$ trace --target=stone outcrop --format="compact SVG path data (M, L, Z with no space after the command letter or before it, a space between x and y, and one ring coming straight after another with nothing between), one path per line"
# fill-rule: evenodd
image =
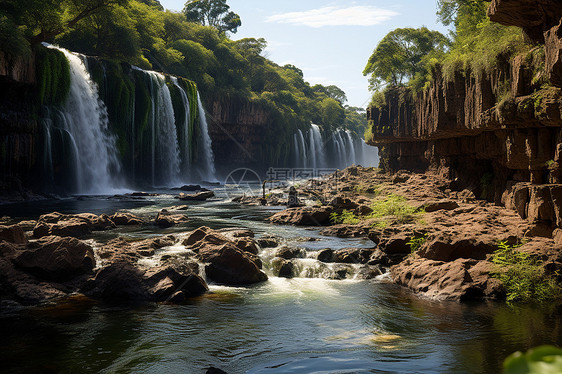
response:
M268 218L269 222L284 224L291 224L305 226L321 226L330 224L330 214L334 211L332 207L328 206L317 207L308 206L304 207L290 208L274 214L274 215Z
M261 262L257 256L240 249L237 244L220 233L207 227L201 227L189 235L183 242L184 245L194 251L202 262L206 263L205 270L207 277L215 282L232 285L240 285L256 283L267 280L266 274L261 271Z
M434 78L428 88L417 94L405 88L391 89L386 94L385 104L368 108L372 137L368 142L379 147L383 167L392 173L403 169L422 172L429 170L451 181L447 188L453 191L470 190L476 198L482 198L517 209L520 215L535 224L540 223L544 227L535 229L544 233L559 226L553 206L558 205L557 186L562 184L562 90L562 63L559 58L562 47L562 6L560 2L549 0L493 0L488 11L491 20L506 25L521 27L530 38L544 45L544 55L541 46L520 55L499 57L494 69L490 72L482 71L459 70L446 79L438 66L433 73Z

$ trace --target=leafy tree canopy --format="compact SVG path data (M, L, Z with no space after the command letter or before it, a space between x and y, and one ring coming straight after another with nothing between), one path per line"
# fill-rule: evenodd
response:
M226 0L190 0L186 3L183 11L188 21L210 26L211 26L222 32L230 31L228 32L236 33L239 26L241 26L241 20L239 15L231 11L229 5L226 4Z
M370 88L375 90L385 85L396 86L403 85L423 71L424 67L422 60L431 53L439 52L444 53L447 47L449 42L447 38L437 31L432 31L424 27L418 29L408 28L402 28L396 29L385 36L380 42L369 59L367 64L363 72L364 75L371 75L370 80Z

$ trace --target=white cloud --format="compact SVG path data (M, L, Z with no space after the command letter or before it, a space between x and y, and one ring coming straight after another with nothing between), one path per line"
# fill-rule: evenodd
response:
M287 23L297 25L302 25L317 28L327 26L374 26L390 19L400 13L394 11L382 9L372 6L364 6L340 7L329 6L300 12L292 12L274 15L267 18L265 22Z

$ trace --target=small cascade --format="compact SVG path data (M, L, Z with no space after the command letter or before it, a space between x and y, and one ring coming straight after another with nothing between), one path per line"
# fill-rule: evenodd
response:
M299 167L307 168L309 166L308 163L307 151L306 149L304 136L301 130L299 128L297 132L298 136L299 148L300 152L300 159L302 163L303 164L297 164L298 168Z
M212 149L212 144L210 136L209 136L207 120L206 119L206 113L201 101L199 93L197 93L198 107L200 122L199 121L200 129L200 135L202 139L202 151L203 161L201 166L200 164L200 175L202 180L209 181L214 181L216 178L215 174L214 157Z
M172 77L172 82L178 89L180 93L183 105L185 109L185 114L183 120L181 131L182 136L183 140L183 146L180 151L181 155L182 164L181 173L185 180L190 174L191 168L190 145L190 134L189 130L190 118L190 105L188 97L184 89L180 86L176 77Z
M348 154L347 158L348 164L352 165L356 164L356 155L354 141L351 134L350 130L346 130L345 133L347 137L348 142L347 146Z
M99 98L97 85L93 82L87 69L83 56L72 53L62 48L50 46L47 47L57 49L63 53L69 61L71 78L69 95L61 113L63 118L61 120L63 128L68 135L72 150L71 154L74 158L72 162L75 166L74 174L76 179L76 193L99 193L110 192L116 188L115 176L120 172L120 166L115 138L108 131L108 117L105 105ZM47 137L51 137L50 130ZM49 144L46 149L51 149Z
M297 135L296 132L293 136L293 141L294 155L293 157L294 165L298 165L297 166L301 164L301 157L300 148L298 142Z
M326 167L326 162L325 149L321 134L320 129L318 125L312 124L309 134L310 144L310 158L312 161L310 167L315 168L321 168Z

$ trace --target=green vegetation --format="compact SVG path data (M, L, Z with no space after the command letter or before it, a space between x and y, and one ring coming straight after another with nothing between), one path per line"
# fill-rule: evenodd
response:
M554 300L559 298L561 294L561 290L555 276L546 272L542 261L536 256L529 253L517 250L520 245L510 245L505 241L498 243L498 249L493 254L492 261L497 267L491 275L500 280L506 289L507 303L516 302L544 302Z
M347 210L344 210L339 214L336 212L330 214L330 218L332 223L335 224L352 224L350 225L356 224L360 222L360 219L351 211Z
M531 349L525 353L520 352L516 352L506 358L503 365L505 374L539 374L558 373L562 372L562 349L553 346L545 345Z
M383 200L378 200L372 203L370 207L373 211L369 216L369 218L386 219L391 219L397 223L406 223L412 221L417 215L425 213L408 204L407 200L402 196L394 194L391 194Z
M426 67L431 60L442 56L448 43L447 39L440 33L423 27L418 29L408 28L400 28L390 32L381 40L371 56L363 72L364 76L370 74L370 89L378 90L386 86L398 87L419 76L426 77Z
M6 0L0 3L0 51L15 56L29 55L43 41L58 44L73 51L93 56L99 56L108 61L126 62L144 69L151 69L186 78L196 83L203 100L208 103L223 100L242 105L250 103L257 105L268 114L268 126L265 130L267 137L272 140L257 157L274 166L283 162L296 129L307 129L311 122L318 124L325 132L340 127L348 127L361 135L366 125L362 109L343 106L347 99L345 93L336 86L311 85L304 80L302 70L292 65L281 66L264 57L267 42L261 38L230 39L229 33L234 33L241 24L239 16L230 10L226 0L189 0L182 12L165 11L157 0ZM116 87L115 96L123 106L134 97L128 86L132 77L125 77L126 81ZM135 93L136 102L147 100L140 93ZM135 113L135 118L144 118L147 113ZM113 113L117 118L128 113ZM49 96L47 79L45 93Z
M414 253L422 247L426 242L429 235L429 233L425 233L424 235L411 237L409 241L407 243L410 247L411 253Z
M70 70L68 61L62 52L54 49L40 48L38 52L36 60L36 66L38 82L38 99L40 104L61 105L67 97L70 86Z

